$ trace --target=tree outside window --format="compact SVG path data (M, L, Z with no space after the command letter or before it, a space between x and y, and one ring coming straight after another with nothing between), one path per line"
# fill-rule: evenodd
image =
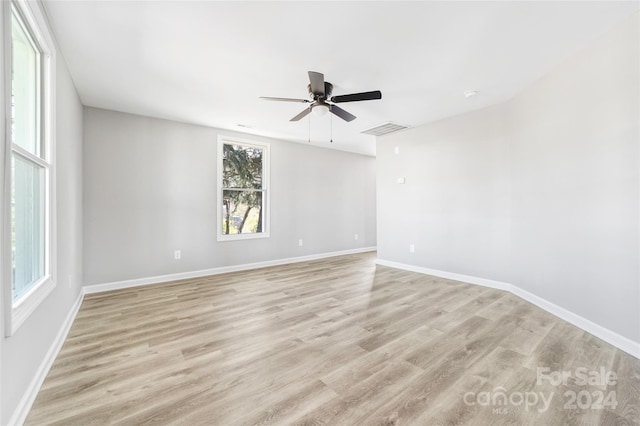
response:
M226 236L249 234L264 234L266 230L265 224L266 186L266 156L267 146L248 144L231 141L222 141L222 175L221 202L222 214L221 235Z

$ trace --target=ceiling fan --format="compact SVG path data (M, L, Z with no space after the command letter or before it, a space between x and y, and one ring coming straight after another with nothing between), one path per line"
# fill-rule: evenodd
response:
M338 103L371 100L378 100L382 98L382 93L379 91L374 91L350 94L344 95L332 96L333 85L329 82L325 81L322 73L312 71L308 71L310 82L308 86L309 95L310 99L302 99L271 97L259 97L262 99L276 101L309 103L309 106L299 114L290 119L290 121L298 121L310 113L315 108L324 108L339 117L348 122L353 120L357 117L334 104Z

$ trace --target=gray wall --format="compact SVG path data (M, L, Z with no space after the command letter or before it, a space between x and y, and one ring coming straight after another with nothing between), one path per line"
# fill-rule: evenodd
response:
M56 129L57 163L56 171L57 189L57 287L11 337L2 339L0 359L1 379L1 410L0 424L6 424L26 390L69 313L80 292L82 283L82 107L64 60L58 49L56 76ZM7 201L2 199L2 206Z
M511 283L628 338L640 343L639 210L640 73L639 18L637 13L509 102L493 107L379 138L377 146L378 176L378 255L380 259ZM406 177L406 185L396 184L397 177ZM416 253L409 253L408 246L415 243ZM393 153L397 145L401 153Z
M375 175L375 158L308 145L278 141L198 126L92 108L84 108L84 280L87 285L192 271L372 246L376 246ZM226 135L271 143L271 236L265 239L225 242L216 242L216 225L219 213L216 203L217 137L219 133ZM182 250L182 260L174 260L173 254L176 249ZM298 247L298 239L304 239L304 246Z

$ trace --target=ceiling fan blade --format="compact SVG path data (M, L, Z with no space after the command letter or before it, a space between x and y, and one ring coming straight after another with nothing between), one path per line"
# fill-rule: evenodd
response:
M295 102L304 103L308 103L312 101L305 99L286 98L276 97L275 97L260 97L260 99L274 101Z
M352 94L342 95L335 96L331 98L331 102L338 103L358 101L373 100L378 100L382 98L382 94L381 91L372 91L366 92Z
M334 114L346 121L348 122L352 121L357 118L356 117L343 109L335 105L330 105L330 112Z
M311 112L311 108L307 108L297 115L290 119L290 121L298 121L302 118L306 116Z
M324 74L312 71L308 71L310 81L311 91L314 95L325 96Z

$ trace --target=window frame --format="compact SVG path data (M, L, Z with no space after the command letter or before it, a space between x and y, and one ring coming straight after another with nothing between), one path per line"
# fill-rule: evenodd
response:
M218 135L217 146L217 189L216 218L217 242L257 239L266 238L270 238L270 144L265 142L260 142L223 135ZM255 147L263 150L263 159L262 166L263 170L262 183L262 200L263 204L262 215L262 220L263 232L258 233L226 234L222 234L222 217L223 195L223 160L224 152L223 148L225 144L231 144L245 146Z
M5 127L3 157L4 170L3 183L3 232L4 237L2 283L5 330L5 336L12 336L26 320L56 287L56 242L55 121L56 48L44 14L38 3L22 0L3 1L4 32L3 37L4 56L3 61L5 95ZM44 240L44 275L14 302L13 289L11 243L11 195L12 179L11 162L14 154L20 156L37 165L44 168L44 210L45 223ZM37 135L39 134L40 156L33 154L11 141L12 99L12 16L15 12L22 26L34 43L39 55L38 83L39 111Z

